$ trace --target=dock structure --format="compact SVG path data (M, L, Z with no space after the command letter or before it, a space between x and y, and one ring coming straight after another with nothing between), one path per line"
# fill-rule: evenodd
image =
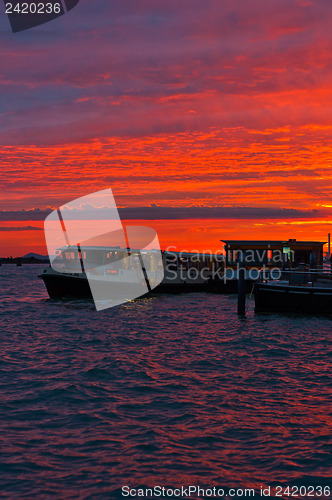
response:
M225 259L225 268L223 279L215 280L213 282L214 291L220 293L238 293L238 285L240 268L244 266L245 280L245 289L248 294L253 290L253 286L259 279L262 272L273 270L278 273L279 270L301 267L307 270L310 266L310 255L314 253L317 267L320 268L323 264L323 252L324 242L314 241L298 241L295 239L287 240L221 240L224 245ZM241 259L241 267L239 264L239 259Z
M273 297L274 302L276 297L280 297L281 290L287 293L287 288L281 289L280 280L284 279L285 273L291 273L290 280L300 286L305 278L303 272L314 271L322 269L324 264L323 255L323 248L326 242L314 241L298 241L294 239L287 240L223 240L225 255L225 268L224 281L217 284L217 288L220 293L237 293L238 297L237 306L237 315L244 317L246 313L246 292L253 292L256 287L256 310L263 309L272 302L265 297L272 296L272 287L260 284L267 278L276 284L278 280L278 286L275 292L277 295ZM300 273L291 272L299 269ZM286 304L289 300L287 295Z
M275 267L279 268L288 267L296 268L301 264L306 266L310 266L310 258L312 251L314 253L317 267L323 266L323 248L326 243L318 241L299 241L295 239L287 240L223 240L226 257L225 265L229 268L236 268L239 258L239 254L243 255L246 268L268 267L267 268Z

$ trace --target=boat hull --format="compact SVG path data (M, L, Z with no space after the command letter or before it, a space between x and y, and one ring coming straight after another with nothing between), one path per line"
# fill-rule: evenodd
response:
M45 273L39 276L43 280L48 293L51 299L64 299L68 298L77 299L92 299L92 295L89 282L85 277L77 276L66 274L51 274ZM182 293L207 291L207 283L188 283L184 282L180 283L168 283L163 282L148 293L169 293L173 294ZM132 296L135 292L135 286L137 286L137 296L141 296L142 289L141 284L131 283L118 283L114 282L113 284L116 295L126 297L126 295ZM105 284L105 296L109 295L110 291L110 281ZM98 288L103 287L103 282L98 282Z
M295 286L266 283L257 283L255 287L255 312L285 312L298 313L321 314L332 314L332 288L316 287Z
M62 276L45 274L39 276L44 282L46 288L50 298L53 299L71 298L75 298L92 299L91 290L87 279L84 279L67 275Z

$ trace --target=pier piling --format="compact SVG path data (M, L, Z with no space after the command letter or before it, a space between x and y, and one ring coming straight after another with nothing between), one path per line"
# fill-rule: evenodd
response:
M245 274L244 257L242 252L241 251L238 260L238 299L237 312L239 316L245 316L246 310L246 293L245 278Z

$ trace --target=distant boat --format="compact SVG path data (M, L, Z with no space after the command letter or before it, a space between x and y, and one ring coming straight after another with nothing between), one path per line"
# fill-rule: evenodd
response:
M16 265L17 267L21 267L22 265L22 263L21 262L17 262Z

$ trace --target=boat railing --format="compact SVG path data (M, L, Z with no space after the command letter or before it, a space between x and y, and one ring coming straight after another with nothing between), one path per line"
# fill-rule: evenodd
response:
M289 285L310 286L315 287L313 286L328 284L332 285L332 268L301 269L287 268L285 269L261 269L259 272L259 276L258 283L278 282L282 282Z

